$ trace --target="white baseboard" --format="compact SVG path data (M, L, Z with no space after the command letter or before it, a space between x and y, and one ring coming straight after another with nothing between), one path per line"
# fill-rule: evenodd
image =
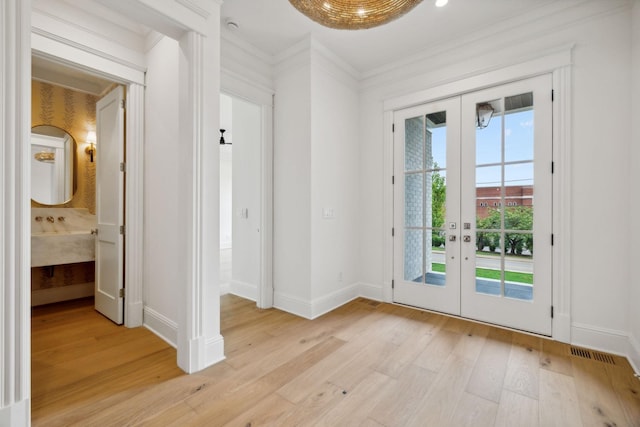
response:
M627 357L635 372L640 375L640 342L633 336L635 335L629 334Z
M205 349L206 359L206 363L207 367L217 363L225 359L224 350L224 340L223 336L219 334L215 337L209 338L206 342Z
M139 327L143 325L144 311L144 307L142 302L137 302L127 303L125 298L125 326L129 328Z
M177 323L171 320L154 310L148 307L144 307L143 320L143 326L150 330L165 341L174 348L177 348Z
M29 399L11 404L8 406L0 408L0 427L7 427L30 426L30 400Z
M571 343L571 323L569 314L559 313L555 313L552 324L553 326L552 336L554 340L568 344Z
M94 289L95 285L92 281L87 283L77 284L44 289L36 290L31 292L31 306L35 306L70 300L92 296L94 295Z
M310 302L284 293L278 292L277 289L274 293L274 308L308 319L312 319L312 307Z
M301 299L297 297L278 292L274 292L274 307L298 316L309 319L314 319L339 307L360 296L360 286L357 282L344 288L316 299L310 302Z
M575 345L623 356L627 356L629 343L629 338L626 332L598 327L591 325L573 322L571 330L571 343Z
M354 283L343 288L321 297L314 300L311 302L312 319L319 317L351 301L359 296L360 287L358 283Z
M224 295L230 293L230 285L227 281L227 283L221 283L220 286L220 295Z
M235 280L232 280L229 287L228 293L253 301L257 301L258 290L257 285L239 281Z
M365 298L377 301L384 301L383 289L382 286L365 283L360 282L359 285L359 296Z

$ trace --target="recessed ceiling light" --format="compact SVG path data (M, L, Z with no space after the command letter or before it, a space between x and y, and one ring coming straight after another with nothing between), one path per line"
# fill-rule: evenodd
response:
M436 0L435 6L437 7L441 7L445 6L448 2L448 0Z

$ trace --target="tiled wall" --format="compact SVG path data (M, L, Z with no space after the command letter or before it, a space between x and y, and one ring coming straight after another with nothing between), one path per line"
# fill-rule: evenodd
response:
M418 170L423 172L405 174L404 178L405 204L405 226L420 227L432 224L432 199L428 196L423 202L423 185L427 190L427 196L431 195L432 173L423 171L433 167L431 136L429 130L425 131L424 116L405 120L405 171ZM414 280L421 277L423 273L422 261L426 262L424 271L431 271L431 256L432 250L431 241L432 233L429 229L425 231L417 230L404 230L404 280Z

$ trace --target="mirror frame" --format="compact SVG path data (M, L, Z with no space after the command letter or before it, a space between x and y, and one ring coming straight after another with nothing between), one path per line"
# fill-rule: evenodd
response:
M67 204L71 201L77 192L78 182L78 152L77 154L78 145L75 137L68 131L58 126L47 124L39 124L31 127L31 134L35 134L49 136L59 136L57 135L63 133L69 136L72 142L72 169L71 173L72 177L72 187L70 196L65 200L59 203L51 204L44 203L31 197L32 202L45 206L55 206ZM56 131L48 133L33 132L37 128L48 128ZM31 172L31 178L32 182L31 186L33 186L33 172Z

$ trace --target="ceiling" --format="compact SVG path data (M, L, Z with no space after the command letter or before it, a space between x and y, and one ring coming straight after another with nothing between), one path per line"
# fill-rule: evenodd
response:
M354 31L329 29L316 23L300 13L286 0L224 0L220 14L224 24L229 19L240 27L231 31L235 36L252 45L267 55L275 56L311 34L322 44L360 73L366 73L429 49L466 37L478 31L483 31L517 18L522 19L523 15L540 16L541 10L552 5L556 8L576 4L576 0L450 0L444 8L435 7L435 0L424 0L410 12L391 23L371 29Z
M493 28L519 24L528 20L541 19L565 7L573 6L588 0L449 0L449 4L441 8L435 7L435 0L424 0L404 16L383 26L364 30L336 30L323 27L300 13L286 0L225 0L220 9L224 36L234 39L238 39L253 46L264 57L273 62L278 55L310 35L344 61L362 76L402 60L467 41L472 41L475 36L491 37ZM68 86L74 81L84 81L84 86L75 88L94 94L101 94L111 83L99 77L89 75L42 58L33 58L33 78ZM144 36L149 33L149 29L133 22L115 12L109 11L94 0L61 0L59 4L118 25L128 32ZM33 5L44 8L51 2L36 0ZM225 23L232 21L239 26L233 29Z

